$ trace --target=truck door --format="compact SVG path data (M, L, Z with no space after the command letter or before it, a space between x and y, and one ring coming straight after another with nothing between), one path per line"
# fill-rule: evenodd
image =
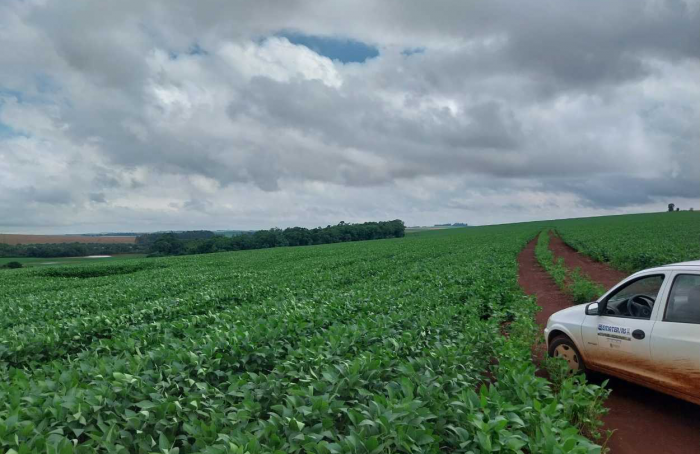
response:
M672 286L662 316L658 322L654 325L651 337L651 351L652 359L656 367L656 373L661 385L675 391L695 397L700 399L700 275L689 272L679 271L674 273Z
M633 278L623 282L601 299L598 306L605 312L596 316L587 315L584 320L582 331L586 361L592 366L608 370L613 373L630 375L636 378L646 379L652 372L650 340L658 309L657 298L661 295L666 276L664 273L654 273Z

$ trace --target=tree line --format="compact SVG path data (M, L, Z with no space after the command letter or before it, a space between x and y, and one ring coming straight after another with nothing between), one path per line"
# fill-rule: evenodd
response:
M29 257L40 258L63 257L79 257L91 255L110 255L121 254L144 253L143 248L136 244L116 243L111 244L103 243L76 243L26 244L11 245L0 243L0 257Z
M0 257L35 257L39 258L60 257L78 257L90 255L107 255L141 253L157 256L196 254L290 246L299 246L402 237L405 235L405 224L400 220L369 222L358 224L348 224L344 222L331 226L310 229L299 227L263 230L226 237L207 230L194 231L154 233L139 235L134 244L61 243L55 244L34 244L16 245L0 244Z
M405 224L400 220L378 222L368 222L360 224L347 224L341 221L338 225L310 229L299 227L295 227L283 229L276 228L247 233L231 237L215 235L203 237L204 233L200 231L200 238L184 238L180 233L167 233L151 236L147 239L149 244L148 251L151 256L159 256L196 254L293 246L316 245L333 243L391 238L399 238L405 236Z

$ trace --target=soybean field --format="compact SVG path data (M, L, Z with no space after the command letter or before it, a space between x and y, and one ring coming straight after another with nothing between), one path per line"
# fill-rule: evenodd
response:
M672 263L700 259L700 212L676 212L613 216L555 221L553 225L564 241L577 250L600 262L607 262L617 269L631 272L646 268Z
M534 298L525 296L517 284L517 253L544 228L540 223L424 232L397 239L314 246L0 271L0 453L27 453L313 453L598 453L594 431L603 389L586 383L582 377L546 379L536 375L531 350L540 333L532 318L537 308Z

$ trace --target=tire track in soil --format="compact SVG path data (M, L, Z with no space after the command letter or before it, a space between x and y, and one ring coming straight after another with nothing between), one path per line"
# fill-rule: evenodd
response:
M604 429L616 430L608 443L611 454L700 454L700 407L672 397L613 377L591 374L590 381L598 384L609 378L608 388L613 390L605 405L611 410L604 418ZM519 255L519 284L527 294L536 296L538 304L542 307L535 320L544 328L547 320L552 313L572 305L572 299L558 288L547 272L540 266L535 257L537 239L533 239ZM618 283L626 274L594 261L577 253L553 234L549 242L556 257L563 257L567 267L578 267L593 280L608 288Z

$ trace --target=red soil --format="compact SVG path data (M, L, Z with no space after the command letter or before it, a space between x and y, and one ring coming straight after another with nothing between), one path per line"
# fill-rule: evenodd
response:
M78 243L98 243L102 244L125 243L135 243L136 237L131 236L93 236L71 235L32 235L10 234L0 234L0 243L13 245L24 244L39 244Z
M598 383L609 378L608 388L613 390L605 405L611 410L604 419L606 430L616 430L607 445L612 454L656 454L667 453L671 454L700 453L700 407L634 384L616 378L592 374L591 381ZM551 314L562 308L570 307L572 302L569 296L560 291L552 279L537 262L534 253L536 240L532 240L519 256L519 283L527 294L535 295L542 310L537 317L537 322L543 326ZM552 249L557 256L563 257L568 267L580 267L585 274L602 285L610 287L626 277L624 273L592 260L577 253L558 238L553 236L550 241Z
M549 318L552 314L562 309L570 307L574 304L573 300L569 296L562 292L550 276L539 264L535 256L536 239L529 243L519 255L518 259L519 263L519 284L527 294L536 296L538 305L542 308L536 317L536 322L544 328Z
M598 283L609 289L628 276L628 274L614 269L603 263L597 262L586 256L579 253L566 243L559 237L555 235L550 235L550 248L556 257L560 257L564 259L566 267L570 269L579 268L593 281Z

